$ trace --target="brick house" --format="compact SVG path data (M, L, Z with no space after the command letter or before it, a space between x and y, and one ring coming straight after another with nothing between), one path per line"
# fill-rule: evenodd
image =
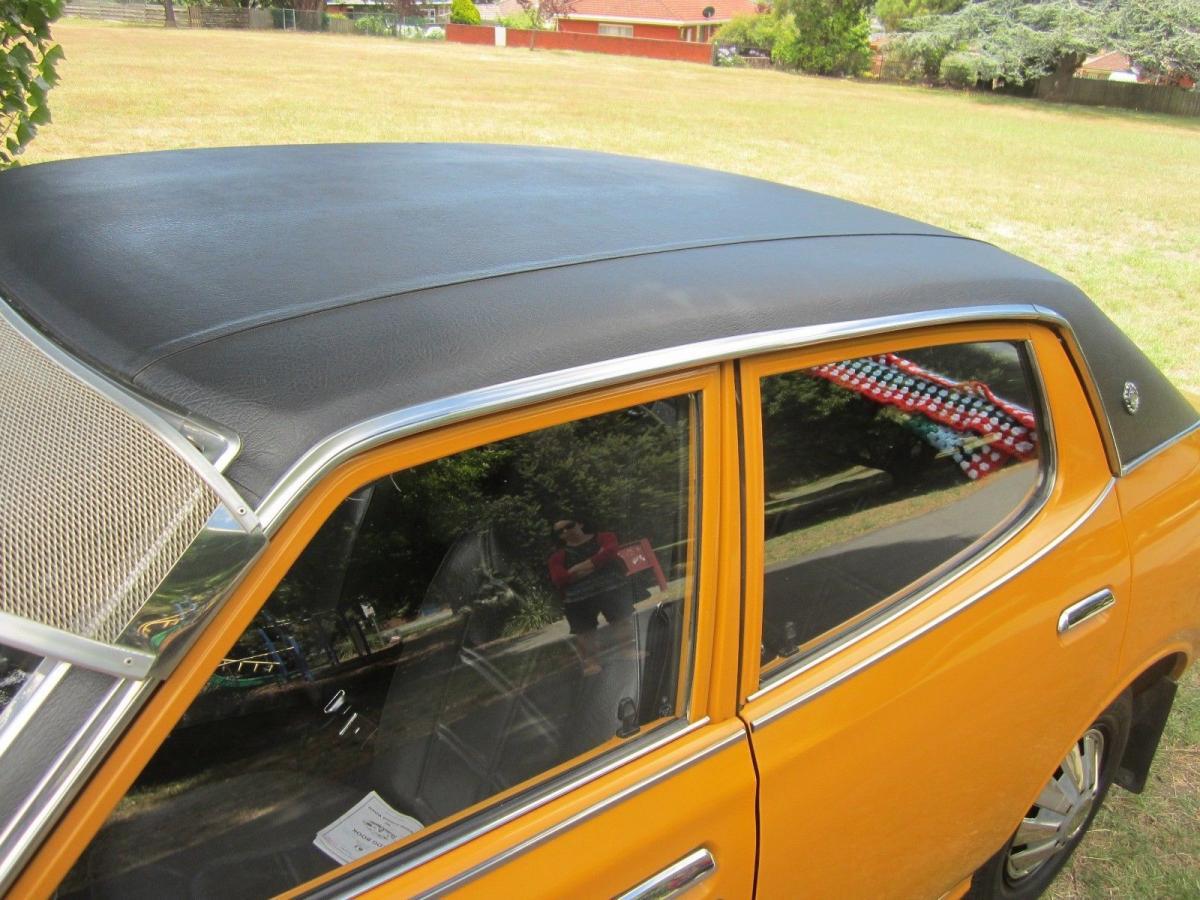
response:
M576 0L572 12L557 19L558 30L564 32L707 43L718 28L737 14L753 14L762 8L753 0Z

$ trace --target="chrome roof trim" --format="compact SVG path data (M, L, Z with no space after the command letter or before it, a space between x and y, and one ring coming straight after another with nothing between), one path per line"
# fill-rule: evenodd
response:
M735 744L748 740L746 731L739 729L697 752L612 795L480 863L429 890L417 895L422 898L430 898L446 896L477 878L555 837L662 782Z
M1073 329L1054 311L1039 305L1034 305L1040 317L1058 322L1070 359L1079 371L1080 381L1098 426L1111 473L1116 477L1124 473L1111 421L1098 388L1098 383L1090 363L1079 342Z
M104 698L49 765L16 814L0 830L0 896L4 895L46 834L85 782L88 776L150 693L153 682L116 679Z
M183 433L164 418L161 406L140 396L87 365L50 340L16 312L4 296L0 295L0 316L20 334L56 364L90 389L100 394L119 408L136 419L185 461L235 515L246 531L253 531L259 522L246 502L213 462ZM206 427L204 423L172 413L176 420L184 424L196 435ZM233 457L228 448L216 453L216 460L226 465ZM215 448L223 439L219 433L213 433L202 440Z
M309 451L274 485L256 511L267 535L273 534L312 486L340 464L361 453L398 438L529 403L550 400L588 389L594 389L732 358L842 339L887 333L934 325L1003 320L1041 321L1052 325L1075 341L1068 320L1047 308L1030 304L967 307L792 328L717 339L648 352L529 377L420 404L372 418L327 437Z
M57 659L95 671L123 678L142 679L149 674L156 658L154 654L91 639L0 611L0 641L23 651Z
M397 876L476 839L567 794L710 724L707 716L692 722L676 720L649 734L645 742L626 752L621 749L583 764L579 770L531 789L531 793L522 800L518 798L511 807L500 806L445 829L362 868L348 872L345 878L329 882L301 895L307 897L337 897L354 896L383 885Z
M923 583L918 579L916 590L906 597L902 594L889 605L861 623L858 628L834 636L826 643L814 647L807 656L799 656L792 666L784 667L746 698L746 703L754 701L873 635L990 558L1015 538L1045 507L1058 479L1058 457L1052 413L1040 367L1030 342L1022 342L1039 399L1040 436L1043 447L1038 479L1024 506L990 530L995 535L989 539L987 534L959 553L967 553L978 543L981 548L943 571L931 580Z
M1121 471L1122 476L1128 475L1145 463L1196 433L1200 431L1200 419L1192 425L1143 454L1124 466Z
M1011 570L930 621L856 664L800 695L750 721L751 731L757 731L789 712L820 696L844 681L879 662L960 613L1007 583L1038 562L1058 547L1088 521L1113 492L1117 480L1111 477L1096 498L1078 518L1051 541L1039 549L1019 566Z

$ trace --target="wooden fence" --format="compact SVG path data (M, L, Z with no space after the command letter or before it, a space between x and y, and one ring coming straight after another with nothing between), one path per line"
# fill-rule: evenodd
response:
M1039 81L1035 94L1039 99L1088 105L1096 105L1186 116L1200 116L1200 89L1186 90L1175 87L1080 78L1072 78L1066 90L1050 95L1048 80Z
M100 2L93 0L65 4L63 15L85 19L148 24L162 26L166 24L165 6L141 3ZM251 28L251 13L265 11L236 8L179 5L174 8L177 27L210 28ZM269 28L273 26L268 16L266 24L256 26Z

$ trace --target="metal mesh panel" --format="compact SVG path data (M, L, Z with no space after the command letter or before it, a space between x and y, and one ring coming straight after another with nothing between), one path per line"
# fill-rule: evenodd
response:
M4 320L0 323L0 611L111 644L177 561L219 504L214 492L187 463L140 421L60 367Z

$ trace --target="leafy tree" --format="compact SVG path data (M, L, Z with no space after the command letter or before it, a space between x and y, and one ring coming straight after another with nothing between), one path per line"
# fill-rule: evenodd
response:
M38 127L51 122L47 94L58 79L55 67L63 57L62 47L52 42L49 24L62 13L63 0L0 0L0 143L0 169L16 164L15 159L35 136Z
M775 14L791 21L792 33L781 37L773 51L773 59L782 66L816 74L831 75L856 75L866 70L870 61L869 35L870 27L867 16L868 0L779 0L775 5Z
M964 0L877 0L873 13L882 23L886 31L892 32L898 30L904 21L932 14L940 14L955 11L963 5Z
M481 15L472 0L452 0L451 13L451 22L454 23L470 25L478 25L481 21Z
M1105 27L1105 47L1128 54L1135 64L1152 73L1170 76L1186 75L1200 82L1200 3L1195 0L1121 0L1111 4Z
M769 51L776 64L786 68L827 75L859 74L867 68L871 57L868 42L870 28L866 13L869 0L778 0L771 12L765 14L736 16L715 34L714 39L719 42Z
M721 44L734 45L740 48L751 48L760 50L771 53L782 35L788 38L793 30L790 24L776 16L756 14L739 14L720 27L714 35L714 41Z
M1200 73L1200 5L1193 0L974 0L955 12L940 16L928 16L909 23L913 30L898 41L900 52L921 57L933 70L950 51L965 50L977 54L996 75L1015 85L1046 76L1053 78L1051 90L1064 85L1088 55L1104 48L1124 52L1154 72Z
M570 15L574 10L576 0L518 0L519 5L535 29L549 29L558 16Z

